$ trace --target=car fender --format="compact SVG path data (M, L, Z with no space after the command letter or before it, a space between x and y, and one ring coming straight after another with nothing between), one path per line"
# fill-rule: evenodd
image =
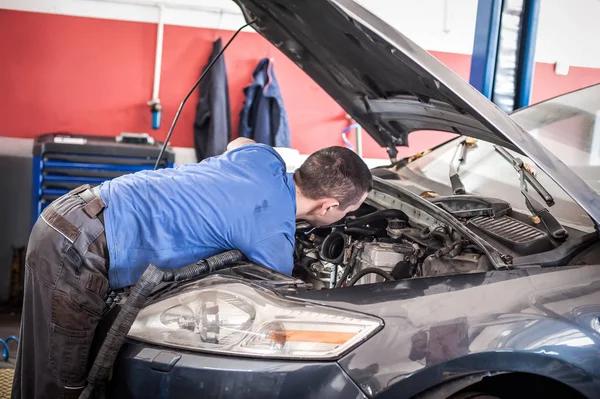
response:
M407 389L415 394L443 382L448 378L491 370L485 364L495 365L494 371L521 371L540 373L540 365L527 367L526 359L533 354L564 364L588 374L595 385L600 377L600 337L598 323L600 315L600 268L593 266L546 268L406 280L375 285L365 285L339 290L318 291L302 293L303 299L329 306L343 308L380 317L384 322L383 329L339 360L340 364L367 395L376 396L396 383L430 369L439 370L419 389ZM455 361L482 358L487 359L469 368L461 362L458 370L443 370L444 365L453 365ZM501 359L506 359L506 367L501 363Z
M439 398L442 391L446 397L478 382L484 378L506 373L522 373L533 374L555 380L579 392L586 397L597 397L600 390L600 379L588 371L545 352L493 351L476 353L425 368L415 373L406 376L393 382L375 398L380 399L412 398L416 395L424 394L419 399ZM588 355L597 357L599 355L590 352Z

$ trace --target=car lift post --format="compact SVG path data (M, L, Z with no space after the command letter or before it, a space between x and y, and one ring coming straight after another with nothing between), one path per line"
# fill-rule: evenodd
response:
M519 108L529 105L535 65L534 58L540 4L540 0L479 0L478 7L470 76L470 84L472 85L507 113Z

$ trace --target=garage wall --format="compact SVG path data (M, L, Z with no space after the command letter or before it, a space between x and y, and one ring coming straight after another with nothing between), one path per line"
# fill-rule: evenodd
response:
M0 64L0 119L0 136L30 138L47 131L63 130L94 134L116 135L123 131L148 132L160 139L164 138L179 102L206 63L212 41L219 36L227 40L243 20L235 4L227 0L163 0L166 24L160 96L164 108L162 129L152 132L148 104L152 91L157 11L151 0L0 0L0 34L11 39L0 41L0 51L11 61ZM339 133L347 124L344 111L302 72L267 42L249 29L234 42L225 56L228 69L234 133L235 137L245 87L258 60L263 57L273 57L292 129L292 145L305 154L327 145L343 144ZM589 19L600 11L600 1L580 0L578 6L568 10L567 18L559 0L542 0L537 55L537 72L534 81L532 100L538 101L600 80L600 54L581 49L597 35L582 34L581 22L600 33L600 27ZM376 14L383 17L437 57L461 76L468 80L477 0L442 0L418 1L358 0ZM196 97L192 97L183 113L172 142L176 146L189 147L193 146L192 125ZM367 136L363 151L366 157L385 158L386 153ZM556 60L573 66L567 76L555 75L553 64ZM415 152L417 148L401 149L401 156Z
M116 135L123 131L148 132L160 139L164 138L179 102L206 63L212 41L219 36L226 40L244 21L236 5L230 0L161 0L166 24L160 97L164 107L162 130L152 131L147 103L152 91L156 29L159 13L155 0L0 0L0 35L11 40L0 41L0 51L10 62L0 63L0 136L30 138L47 131L64 130L93 134ZM231 46L225 56L228 68L234 132L236 136L239 113L244 99L242 90L250 81L251 72L260 58L267 56L275 59L275 71L280 81L292 129L292 145L305 154L327 145L343 145L339 132L348 124L344 111L296 67L260 36L248 29ZM532 101L538 101L600 80L600 53L585 50L594 46L593 39L600 34L600 25L593 23L593 15L600 15L600 3L596 0L578 0L578 7L566 9L560 0L542 0ZM438 0L420 1L358 0L364 5L402 31L445 63L462 77L468 80L477 6L477 0ZM172 142L176 146L189 147L193 146L192 125L196 97L192 97L182 116ZM386 153L367 136L363 147L365 157L385 158ZM556 60L572 66L567 77L555 74L553 65ZM401 149L401 155L413 153L419 148Z
M151 23L95 18L49 13L14 11L1 11L0 16L0 31L14 40L0 42L1 54L11 54L11 62L0 65L0 85L13 95L0 95L0 113L6 115L0 129L0 134L13 137L33 137L44 131L65 130L96 134L114 135L124 131L149 132L159 139L164 138L181 99L198 76L209 55L211 42L219 36L226 40L233 34L230 30L171 25L165 27L160 99L163 104L163 128L156 132L151 131L150 114L147 104L152 92L156 27ZM344 111L301 71L265 40L255 33L242 33L226 52L234 131L236 135L239 114L244 100L243 89L250 81L252 71L261 57L275 58L275 71L281 85L292 131L292 145L303 153L309 153L326 145L343 144L340 133L347 124ZM172 141L175 146L193 146L192 126L196 97L192 97L184 111ZM466 54L432 51L435 55L467 80L470 67L470 56ZM122 4L76 0L57 2L57 12L97 3L99 14L121 9ZM386 153L367 136L364 142L364 156L369 157L386 157ZM215 26L221 26L223 16L217 14L205 19L207 25L216 18ZM178 14L165 13L166 22L174 21ZM134 15L142 20L143 13ZM240 21L227 27L239 26Z
M165 30L160 98L164 108L162 128L157 132L151 132L151 115L146 103L151 97L154 67L155 27L148 23L129 22L15 11L5 11L0 14L0 30L5 30L15 39L0 42L0 54L11 54L11 62L0 64L0 87L6 88L5 95L0 94L0 110L3 122L0 126L0 134L15 137L33 137L44 131L62 130L98 134L116 135L123 131L152 133L157 138L164 138L181 99L199 75L209 56L211 43L217 36L227 40L233 32L168 25ZM280 82L293 133L292 145L305 154L328 144L343 144L340 133L347 124L345 112L297 67L264 39L254 33L242 33L230 47L225 55L228 72L233 125L236 132L241 108L244 100L243 88L250 83L252 71L261 57L275 58L275 72ZM174 146L193 147L193 122L197 96L193 96L184 110L172 140ZM467 79L469 71L470 56L438 53L440 57ZM370 139L365 141L365 157L385 157L385 153Z
M123 131L148 132L158 139L164 138L180 100L198 76L209 55L211 42L218 37L227 40L244 21L234 3L228 0L160 0L165 7L164 16L166 22L160 97L164 105L163 126L159 131L151 131L150 114L146 102L151 98L158 8L151 5L152 0L0 0L0 52L3 60L0 65L0 162L7 173L0 174L0 184L5 193L0 210L0 288L0 303L6 299L12 246L25 246L28 237L32 138L43 132L61 130L91 134L116 135ZM275 58L275 72L280 82L291 125L293 146L305 154L327 145L343 145L339 132L347 125L344 111L300 70L257 34L248 28L231 46L225 56L228 72L234 131L235 136L245 86L250 83L251 72L261 57ZM600 26L592 18L600 13L600 3L596 0L578 0L577 6L567 9L561 0L542 0L532 101L536 102L593 83L600 82L600 52L594 52L594 38L600 36ZM402 0L358 0L376 14L383 17L467 80L469 73L477 0ZM172 141L180 160L192 160L192 123L196 98L192 97L183 113ZM400 157L434 145L439 138L415 137L410 139L410 148L400 149ZM368 137L364 137L364 156L372 158L385 158L385 152ZM553 65L558 61L571 66L567 76L556 75Z

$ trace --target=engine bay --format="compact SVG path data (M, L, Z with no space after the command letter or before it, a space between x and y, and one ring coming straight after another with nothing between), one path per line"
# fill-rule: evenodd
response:
M409 207L404 210L381 207L367 201L361 208L337 223L326 227L314 227L305 222L299 221L296 226L294 265L293 276L302 280L317 290L347 287L364 284L370 284L393 280L491 271L497 269L484 250L447 223L439 222L435 217L414 217L417 211ZM597 241L597 237L571 230L564 240L557 241L548 234L540 223L529 216L515 211L505 201L475 196L452 196L433 199L429 201L448 213L463 226L483 240L499 253L509 268L514 264L525 266L543 266L571 260L584 248Z
M311 284L314 289L335 288L409 278L459 273L479 272L494 269L489 260L481 251L449 226L439 223L420 228L411 226L408 217L403 211L395 209L378 210L364 205L357 213L348 216L338 224L324 228L314 228L306 223L298 222L296 233L295 260L294 275Z

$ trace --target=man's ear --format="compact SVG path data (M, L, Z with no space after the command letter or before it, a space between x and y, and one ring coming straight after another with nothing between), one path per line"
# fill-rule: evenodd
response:
M339 206L339 202L335 199L331 198L328 198L321 200L321 205L319 209L319 216L323 216L328 212L333 209Z

